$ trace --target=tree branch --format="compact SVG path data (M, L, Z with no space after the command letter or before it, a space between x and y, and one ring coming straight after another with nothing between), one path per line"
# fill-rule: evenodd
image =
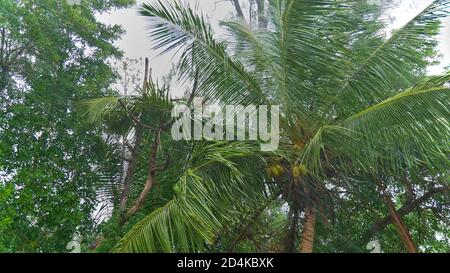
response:
M240 0L231 0L236 10L237 15L239 19L245 20L244 14L240 4L239 1Z
M373 179L377 184L385 200L385 202L389 210L390 216L397 229L400 236L405 246L409 253L417 253L417 248L408 229L401 216L396 209L393 201L385 186L381 180L377 175L373 175Z
M129 117L137 126L154 131L158 131L159 129L149 125L142 123L139 118L132 113L133 112L129 110L128 107L125 102L120 99L118 101L121 106L127 113L127 114Z
M144 187L138 199L135 203L133 207L129 210L127 216L128 218L133 215L141 209L145 202L150 191L155 183L155 179L157 171L164 170L168 164L167 162L164 168L157 166L157 158L158 150L160 143L160 139L159 135L161 131L161 128L155 135L155 139L153 144L151 148L150 157L148 167L148 173L146 182Z
M428 201L437 194L449 192L450 189L447 185L442 187L434 188L424 194L420 197L411 202L406 203L405 205L398 210L398 214L402 217L406 216L417 208L424 203ZM364 240L370 240L376 234L380 232L390 224L394 223L390 214L384 218L376 221L363 236Z
M124 181L124 185L120 199L119 209L120 217L119 221L122 226L127 220L126 211L126 207L128 202L131 182L134 175L138 159L138 157L142 140L142 136L143 132L140 128L136 128L134 146L131 151L131 160L128 166L126 176Z

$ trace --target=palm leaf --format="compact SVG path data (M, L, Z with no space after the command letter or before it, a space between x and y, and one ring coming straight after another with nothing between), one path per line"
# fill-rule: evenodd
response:
M215 98L224 101L228 101L239 99L243 102L249 103L257 101L265 101L266 97L256 81L240 62L232 59L228 54L226 50L226 44L218 42L214 39L211 27L206 22L203 16L196 15L191 7L183 5L175 1L170 1L164 4L160 1L152 5L144 4L141 10L141 14L149 18L153 30L150 34L156 44L155 49L163 49L162 53L177 49L182 51L180 65L181 77L185 78L197 73L199 76L198 81L202 95L211 98ZM239 94L244 94L247 96L239 96Z
M184 252L197 251L213 241L217 233L222 229L224 225L232 223L234 219L239 219L239 208L249 201L256 202L264 197L264 191L262 173L260 172L244 178L242 171L253 168L256 161L240 161L239 171L235 160L254 155L255 148L246 144L236 142L230 146L223 143L201 144L194 145L190 162L181 175L174 187L175 197L164 206L153 211L129 231L118 244L114 251L119 252L154 252L158 251L171 252L179 251Z

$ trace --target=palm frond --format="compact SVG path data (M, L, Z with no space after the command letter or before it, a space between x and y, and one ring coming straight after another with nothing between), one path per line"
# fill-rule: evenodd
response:
M450 80L450 74L443 76L430 78L407 90L366 109L341 122L337 122L333 125L326 125L319 129L309 143L301 159L303 164L307 164L311 172L317 175L323 175L323 163L329 164L343 172L347 171L368 173L374 168L380 168L380 171L399 173L406 168L410 169L426 164L431 168L445 170L449 165L448 155L450 139L450 125L448 117L450 116L450 89L447 84Z
M104 97L88 100L82 103L81 107L83 108L83 115L87 116L88 120L93 123L101 121L104 117L117 109L119 102L118 103L119 97Z
M242 103L248 104L257 101L261 102L267 99L256 80L244 67L240 62L231 58L226 50L227 47L225 43L217 42L214 38L211 28L203 16L196 15L191 7L183 5L175 1L164 3L160 1L152 5L144 4L141 10L141 14L151 19L151 26L153 30L150 34L156 44L155 48L164 50L161 52L168 52L176 49L182 52L180 64L181 78L187 79L191 75L197 73L199 76L198 81L201 94L209 98L219 99L225 102L234 101L238 100Z
M262 200L264 189L262 172L244 177L242 172L249 168L254 168L254 162L240 161L239 170L235 161L240 158L254 155L255 148L246 144L237 142L228 147L225 143L199 144L194 144L190 162L183 172L174 187L174 198L164 206L152 212L130 230L119 243L114 251L119 252L154 252L158 251L171 252L179 251L184 252L197 251L213 241L218 232L222 229L224 225L232 223L234 219L238 219L240 207L251 200Z
M359 111L369 106L371 102L378 102L415 83L420 72L412 73L425 63L422 57L417 51L433 48L436 43L436 36L438 33L436 26L440 24L440 20L450 14L450 1L446 0L435 0L415 17L398 30L394 31L390 37L375 48L370 54L363 58L359 57L360 55L351 50L349 53L353 56L344 56L350 60L348 63L348 74L337 88L335 86L335 98L332 102L336 108L337 114L343 116ZM385 35L382 32L378 35ZM377 39L376 35L375 37L370 39Z

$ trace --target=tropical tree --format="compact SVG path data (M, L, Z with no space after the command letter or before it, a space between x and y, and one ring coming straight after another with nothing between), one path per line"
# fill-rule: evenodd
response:
M108 118L118 111L133 125L126 130L138 144L140 128L152 133L147 140L151 149L145 153L147 173L145 183L139 185L141 200L131 204L128 215L136 213L148 199L148 193L155 194L160 201L164 198L153 190L156 182L170 186L168 192L170 199L149 209L120 241L114 250L119 252L198 251L206 249L223 249L221 236L234 226L244 223L238 234L248 233L250 226L263 216L265 220L274 218L262 212L278 202L287 203L288 211L286 219L277 222L286 225L285 251L313 252L317 228L324 237L321 246L326 245L326 236L343 226L341 211L345 212L347 204L372 200L379 206L373 210L388 211L387 223L393 223L404 246L410 253L418 250L404 217L409 209L398 209L398 202L403 202L396 189L413 192L424 187L435 193L448 193L450 91L449 87L450 75L427 77L424 72L432 60L441 18L449 14L449 0L436 0L400 29L387 33L380 19L380 9L363 1L295 0L273 0L268 2L267 27L254 28L239 20L221 23L229 32L226 41L217 38L204 17L196 14L192 8L176 1L143 5L140 13L150 19L151 36L162 53L181 52L178 73L181 79L192 82L192 96L201 96L208 100L235 105L281 105L281 148L273 153L260 154L249 143L173 142L168 134L167 124L171 124L167 113L173 106L173 101L154 84L145 84L143 93L137 98L108 98L90 102L90 116ZM158 167L165 157L164 141L174 160L164 168ZM406 203L415 208L421 204L413 195ZM341 245L333 251L352 249ZM142 153L131 153L133 158L140 158ZM128 181L123 189L128 196ZM229 251L236 250L232 242ZM191 99L183 101L190 106ZM367 220L356 224L367 224Z
M83 1L81 5L72 6L66 1L40 0L0 0L0 211L0 251L25 252L64 252L68 243L77 234L85 236L93 232L96 224L94 213L98 203L97 194L100 166L113 164L118 159L108 160L108 154L113 153L108 139L103 138L101 130L81 120L77 108L78 103L88 98L93 98L113 93L111 88L117 76L105 60L121 56L121 52L112 44L122 33L120 26L107 26L96 19L96 13L129 6L133 1L124 0L94 1Z

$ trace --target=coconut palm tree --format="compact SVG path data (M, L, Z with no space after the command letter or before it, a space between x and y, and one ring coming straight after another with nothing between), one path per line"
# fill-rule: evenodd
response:
M406 225L396 209L389 187L400 175L416 173L424 169L437 176L444 174L449 167L448 155L450 131L450 74L426 78L423 71L429 63L420 52L432 55L440 20L450 12L450 0L435 0L401 28L389 34L379 20L379 9L360 1L334 0L270 0L268 4L267 27L255 29L240 21L228 21L221 24L229 33L224 41L216 37L203 15L199 15L189 6L173 0L142 5L141 14L149 19L150 34L159 50L166 54L176 51L180 59L177 71L181 79L194 82L195 95L226 104L281 105L281 146L278 151L268 154L257 153L254 146L242 142L223 143L205 142L169 144L181 146L174 169L167 171L175 175L160 178L161 180L175 177L173 198L147 215L125 235L114 250L120 252L178 251L200 251L213 242L226 226L236 224L242 215L258 208L277 198L281 198L288 204L293 233L302 227L297 251L313 252L317 221L327 222L332 210L330 188L345 187L346 183L367 182L377 188L387 207L406 249L410 252L416 252L417 248ZM150 142L156 143L156 135ZM265 176L259 170L267 170Z

